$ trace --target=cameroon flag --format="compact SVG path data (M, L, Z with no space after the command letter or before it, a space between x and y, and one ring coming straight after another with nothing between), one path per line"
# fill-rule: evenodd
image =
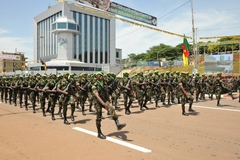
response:
M46 64L41 58L41 62L43 66L44 64L44 70L46 70Z
M22 63L22 69L25 69L25 65L26 64Z
M2 69L2 74L5 74L6 70L4 69Z
M190 46L185 36L184 37L182 46L183 52L183 62L184 66L188 66L188 58L190 54Z

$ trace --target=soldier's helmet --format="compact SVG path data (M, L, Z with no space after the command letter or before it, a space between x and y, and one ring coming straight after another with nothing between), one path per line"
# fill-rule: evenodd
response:
M104 73L100 71L95 74L98 75L104 76Z
M124 76L129 76L129 73L128 72L124 72L123 75Z

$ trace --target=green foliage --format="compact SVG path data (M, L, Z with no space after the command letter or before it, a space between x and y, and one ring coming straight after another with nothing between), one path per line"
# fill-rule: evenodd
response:
M131 59L131 62L146 61L159 61L163 59L166 59L167 61L174 60L182 60L182 43L179 44L175 46L175 47L161 43L159 45L153 46L149 48L150 49L145 52L147 53L139 53L141 54L132 53L128 54L129 59ZM240 43L240 39L239 37L235 37L233 38L230 37L226 38L222 38L214 42L209 41L207 42L199 42L196 44L200 46L198 48L199 54L221 52L236 50L240 50L239 49L240 44L236 43L237 44L222 44L220 43L235 41L239 41ZM190 45L190 49L191 48L190 53L192 56L193 52L193 48L191 44Z

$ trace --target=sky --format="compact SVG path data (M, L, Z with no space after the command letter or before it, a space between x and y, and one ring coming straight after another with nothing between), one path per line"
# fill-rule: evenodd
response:
M33 60L33 18L39 14L47 10L48 6L53 6L60 2L53 0L0 0L0 52L14 52L16 51L25 53L25 55L29 60ZM233 35L240 35L240 0L192 0L193 4L194 26L196 28L196 40L199 41L199 37L226 36ZM149 14L158 18L157 28L163 30L192 37L192 21L191 0L112 0L112 1L136 10ZM130 53L140 54L144 53L152 47L160 44L161 43L168 45L175 46L183 42L183 38L137 26L124 22L116 20L116 48L121 48L122 50L123 58L127 58ZM188 39L190 44L192 40ZM216 39L212 39L211 41L216 41Z

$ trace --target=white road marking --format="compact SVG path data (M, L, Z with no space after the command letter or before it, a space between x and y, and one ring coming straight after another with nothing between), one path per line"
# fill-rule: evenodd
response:
M151 150L145 148L132 144L116 139L110 137L106 137L106 141L107 139L108 141L122 145L126 147L128 147L142 152L147 153L151 152ZM72 129L82 132L86 133L90 135L96 136L97 138L97 134L98 133L94 132L78 127L73 127Z
M198 106L193 105L193 109L194 107L199 108L203 108L207 109L220 110L229 111L236 112L240 112L240 110L231 109L221 108L210 107Z

